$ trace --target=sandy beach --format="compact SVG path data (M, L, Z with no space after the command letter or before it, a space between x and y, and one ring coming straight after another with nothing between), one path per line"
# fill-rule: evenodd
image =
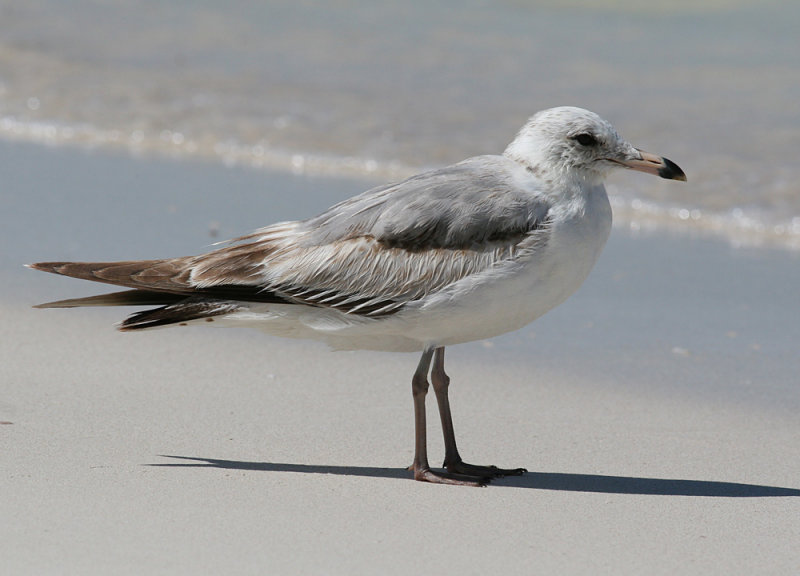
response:
M187 328L123 335L112 328L125 309L34 310L37 302L105 291L104 287L24 270L22 263L44 259L128 259L198 253L210 244L273 221L309 215L370 185L366 182L302 177L211 165L0 143L0 160L5 180L0 217L0 318L0 510L3 571L12 574L399 574L403 573L714 574L794 573L800 570L800 403L797 307L800 259L794 252L734 248L720 240L662 235L636 236L618 227L590 280L566 304L518 333L448 349L455 425L464 457L470 461L528 468L526 476L498 480L485 489L428 485L410 480L413 434L410 378L417 361L415 354L331 353L318 344L281 340L248 330ZM432 462L440 461L443 453L434 408L428 403Z

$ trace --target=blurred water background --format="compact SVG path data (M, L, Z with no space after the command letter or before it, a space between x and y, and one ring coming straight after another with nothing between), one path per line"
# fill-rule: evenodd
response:
M636 146L672 158L689 174L687 186L636 175L614 176L609 184L617 223L636 230L653 228L720 234L736 244L781 246L800 250L800 187L797 182L800 131L800 3L792 1L682 0L658 3L627 0L457 1L254 1L26 0L0 0L0 138L128 151L142 155L171 156L304 173L386 180L479 154L501 152L532 112L563 103L590 108L608 119Z

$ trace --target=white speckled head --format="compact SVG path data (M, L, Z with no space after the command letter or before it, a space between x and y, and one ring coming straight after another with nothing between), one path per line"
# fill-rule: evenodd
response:
M505 151L505 155L523 164L535 173L557 178L573 177L589 181L600 181L611 168L624 167L655 174L664 178L686 180L683 172L671 161L636 149L621 137L612 125L593 112L575 107L556 107L538 112L528 121Z

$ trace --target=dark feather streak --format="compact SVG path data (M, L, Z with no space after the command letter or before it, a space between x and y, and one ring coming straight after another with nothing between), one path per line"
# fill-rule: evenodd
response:
M159 308L143 311L130 316L121 323L119 330L128 331L151 328L206 318L229 314L239 307L234 303L221 303L217 301L193 298L188 298L180 302Z

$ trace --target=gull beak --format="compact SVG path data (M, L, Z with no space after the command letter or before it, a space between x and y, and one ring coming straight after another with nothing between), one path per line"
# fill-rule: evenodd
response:
M614 159L615 162L627 168L659 176L663 178L682 181L687 181L686 175L678 165L666 158L637 149L635 149L636 157L630 157L620 160Z

